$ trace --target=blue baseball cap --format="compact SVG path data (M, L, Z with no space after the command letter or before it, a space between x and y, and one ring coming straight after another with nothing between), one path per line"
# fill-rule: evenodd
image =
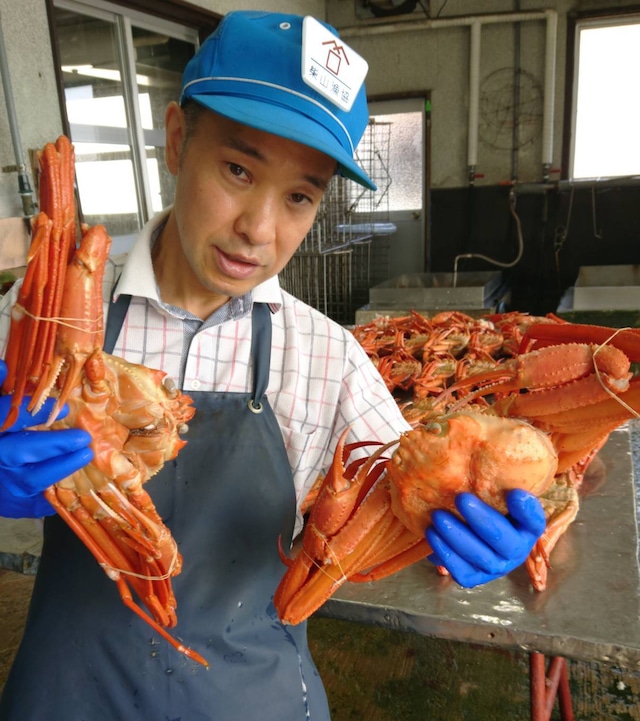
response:
M334 28L309 16L251 11L234 11L227 14L185 67L180 104L191 98L207 108L239 123L307 145L335 159L339 165L336 172L374 191L377 187L355 160L355 150L367 126L369 118L364 81L368 67L366 61L342 42Z

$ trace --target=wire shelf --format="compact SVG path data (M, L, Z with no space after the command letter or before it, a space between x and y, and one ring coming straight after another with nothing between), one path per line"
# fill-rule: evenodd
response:
M372 191L340 176L335 176L326 191L313 226L294 255L280 275L280 283L284 289L343 325L354 324L355 310L367 303L370 286L387 278L389 262L389 236L396 228L388 223L389 209L388 192L391 182L388 170L390 123L371 120L358 147L357 161L377 186L377 191Z

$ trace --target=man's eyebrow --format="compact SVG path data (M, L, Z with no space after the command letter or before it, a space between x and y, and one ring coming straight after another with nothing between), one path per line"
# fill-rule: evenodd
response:
M330 179L326 179L322 177L316 176L304 175L305 179L311 184L316 187L323 192L326 191L330 181Z
M259 161L266 162L265 156L256 147L237 138L229 138L224 142L227 146ZM305 175L304 179L308 182L316 187L323 192L327 189L330 179L326 179L322 177L313 175ZM336 168L337 171L337 163Z
M236 150L248 156L263 162L266 160L265 156L255 147L237 138L228 138L224 143L230 148Z

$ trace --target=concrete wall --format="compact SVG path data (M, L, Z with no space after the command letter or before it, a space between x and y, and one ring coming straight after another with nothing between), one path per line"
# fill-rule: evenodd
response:
M59 135L62 130L49 35L49 30L44 0L23 0L18 3L13 0L0 0L0 22L5 45L17 121L25 163L29 163L29 149L38 148ZM0 218L22 215L22 206L18 191L16 172L1 172L0 177ZM11 138L6 103L0 109L0 167L15 165L15 155Z
M460 187L467 184L470 27L438 27L437 21L429 28L417 28L426 15L419 5L411 15L385 19L365 19L359 0L327 0L327 18L370 63L367 87L369 96L430 91L432 99L432 137L431 152L432 188ZM481 110L478 151L477 172L483 175L477 182L487 186L512 179L513 160L510 139L512 123L507 103L511 100L508 91L513 76L516 23L509 22L482 26L480 68ZM630 4L621 0L515 0L475 0L472 4L465 0L431 0L432 17L444 5L441 19L472 14L481 18L492 14L555 10L558 17L555 86L555 120L553 128L553 168L560 168L565 85L567 27L567 13L606 10L612 11ZM522 98L523 114L520 119L521 143L517 158L517 176L520 182L535 182L542 179L542 107L536 102L543 90L545 58L545 21L520 22L520 60L525 89ZM388 33L370 36L371 28L382 23L388 27ZM504 122L504 127L497 133L499 122Z

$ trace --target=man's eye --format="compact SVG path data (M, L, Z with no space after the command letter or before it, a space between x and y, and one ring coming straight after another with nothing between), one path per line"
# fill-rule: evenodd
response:
M310 198L307 196L301 193L293 193L291 196L292 201L296 204L302 204L307 202L311 202Z
M232 175L239 177L243 176L245 173L245 171L243 167L234 163L229 163L229 169Z

